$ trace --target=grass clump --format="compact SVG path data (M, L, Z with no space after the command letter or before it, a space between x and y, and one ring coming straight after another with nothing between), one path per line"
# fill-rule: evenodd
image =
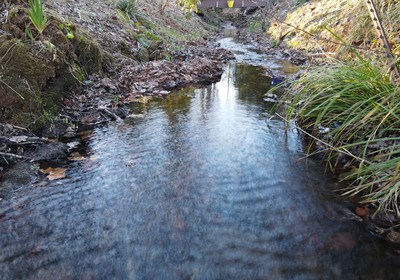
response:
M128 21L131 20L136 21L136 16L137 12L136 7L136 1L134 0L118 0L115 5L116 9L117 9L120 16Z
M29 4L28 15L32 23L40 34L42 34L47 25L47 19L45 16L43 11L42 0L29 0L28 2Z
M333 168L340 162L348 167L349 172L342 178L351 183L345 191L346 195L361 197L362 202L369 203L375 203L379 206L378 210L392 211L400 218L399 202L400 188L400 89L391 81L391 77L387 74L383 73L381 68L369 61L362 60L357 62L345 63L336 61L332 65L315 68L296 81L291 83L287 95L291 101L287 111L287 117L296 119L299 125L306 131L315 136L319 143L323 143L324 148L320 150L327 153Z

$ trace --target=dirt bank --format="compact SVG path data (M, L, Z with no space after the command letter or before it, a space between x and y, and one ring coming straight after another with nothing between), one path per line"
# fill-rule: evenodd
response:
M0 164L4 166L20 158L29 147L26 143L23 150L20 145L6 140L14 136L43 136L53 138L72 138L80 127L85 129L126 115L123 104L145 96L154 96L165 95L175 88L188 84L211 83L220 77L222 69L221 63L233 56L227 52L218 50L206 41L208 37L213 37L217 28L203 21L195 14L188 14L175 6L164 1L145 0L141 1L124 0L43 1L44 11L48 21L42 34L38 32L28 17L28 1L6 0L0 4L0 57L2 66L0 70L0 121L3 126ZM135 6L125 6L130 3Z

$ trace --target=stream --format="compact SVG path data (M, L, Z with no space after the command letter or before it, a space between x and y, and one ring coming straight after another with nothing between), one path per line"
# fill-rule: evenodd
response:
M203 88L185 88L165 98L131 106L132 114L128 118L94 130L88 135L82 152L85 158L67 163L67 178L53 181L45 187L29 186L15 191L12 199L0 201L0 279L397 279L400 274L400 261L387 244L366 231L360 223L356 222L346 204L338 199L333 190L338 187L320 162L309 159L305 160L301 138L294 130L285 131L283 122L268 115L271 105L262 100L273 80L263 75L267 67L290 73L294 66L259 53L251 46L238 43L230 36L220 40L221 45L235 52L237 60L227 64L221 81Z

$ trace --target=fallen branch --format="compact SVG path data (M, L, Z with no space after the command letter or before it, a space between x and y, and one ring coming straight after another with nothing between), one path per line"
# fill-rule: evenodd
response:
M99 108L99 111L103 113L107 116L113 121L120 120L121 118L117 115L106 108Z
M27 157L22 156L10 153L8 153L0 152L1 157L2 156L13 157L19 159L27 159Z
M13 128L26 131L29 131L27 128L15 125L11 125Z

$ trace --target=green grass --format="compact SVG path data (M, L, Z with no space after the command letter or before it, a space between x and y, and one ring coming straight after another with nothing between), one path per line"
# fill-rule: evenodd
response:
M29 4L28 15L32 23L40 34L42 34L47 25L47 19L45 16L43 11L42 0L29 0Z
M115 5L116 9L119 11L119 15L127 21L131 20L136 21L137 10L135 4L136 6L136 0L118 0Z
M379 210L391 211L400 217L399 205L400 185L400 114L400 89L394 84L386 73L382 73L382 68L374 63L362 59L354 63L343 63L336 61L331 65L315 68L296 81L291 83L287 92L286 99L290 99L291 103L287 109L287 118L295 118L300 127L318 138L322 142L330 144L323 149L332 164L345 155L347 163L351 163L351 170L343 179L349 183L349 187L345 191L345 195L356 196L366 203L375 203L379 206ZM329 129L328 133L321 133L321 128Z

